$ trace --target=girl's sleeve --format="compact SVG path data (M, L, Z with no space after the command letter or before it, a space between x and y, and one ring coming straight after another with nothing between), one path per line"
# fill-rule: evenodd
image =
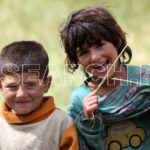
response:
M83 111L82 102L81 103L80 98L77 94L76 96L76 93L72 93L71 97L70 98L69 104L67 110L67 114L72 117L73 121L75 120L79 113Z
M100 127L100 120L97 118L95 121L95 123L89 119L85 118L84 115L83 110L82 101L78 95L72 94L71 97L67 112L73 119L76 127L77 129L79 142L79 146L80 150L88 150L92 149L97 150L105 150L105 148L104 137L103 139L101 134Z

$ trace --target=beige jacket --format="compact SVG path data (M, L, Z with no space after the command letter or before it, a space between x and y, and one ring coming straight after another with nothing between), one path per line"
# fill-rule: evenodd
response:
M9 109L4 102L2 105L0 116L0 150L78 150L78 140L76 130L72 120L65 112L56 108L54 104L53 99L51 96L42 106L41 108L29 115L25 116L23 116L17 115L11 112L9 112Z

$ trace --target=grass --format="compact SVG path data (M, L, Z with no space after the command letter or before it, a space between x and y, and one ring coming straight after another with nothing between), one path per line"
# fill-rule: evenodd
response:
M54 95L56 105L62 109L66 110L69 100L70 95L73 89L78 86L84 81L84 77L81 71L77 71L74 75L68 74L65 70L64 64L65 56L63 48L61 45L60 40L59 33L58 29L60 25L67 17L69 13L75 10L85 6L96 5L102 5L107 7L115 17L123 29L128 33L127 38L128 42L130 46L133 51L133 58L131 64L138 65L146 64L150 64L149 54L150 44L150 40L149 36L150 30L149 26L150 24L150 11L148 7L150 4L150 0L114 0L116 1L108 0L76 0L78 1L70 0L42 0L44 1L38 0L34 1L28 0L0 0L0 28L1 26L0 35L0 49L6 45L14 41L23 40L34 40L38 41L43 44L48 53L50 60L50 73L53 77L53 81L50 89L48 95Z

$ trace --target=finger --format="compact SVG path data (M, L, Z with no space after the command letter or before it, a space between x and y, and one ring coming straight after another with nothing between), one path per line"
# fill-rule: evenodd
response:
M89 106L94 105L96 105L94 104L98 105L98 100L94 100L88 103Z
M91 114L96 110L98 109L98 105L95 104L93 105L90 107L88 107L85 111L88 113L86 114Z
M95 100L94 102L83 104L83 108L87 111L91 111L89 109L93 108L94 107L98 108L98 104Z
M93 103L97 103L98 105L98 97L97 96L93 96L91 97L87 97L83 99L83 105L91 105Z
M84 101L84 104L92 105L93 104L98 104L98 98L96 96L95 98L91 98L87 100L89 101Z
M85 98L86 103L87 102L91 101L96 100L98 99L97 95L95 96L90 96L89 98L89 96Z

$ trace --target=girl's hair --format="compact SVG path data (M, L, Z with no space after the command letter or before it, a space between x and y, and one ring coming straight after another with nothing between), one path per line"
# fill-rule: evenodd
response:
M40 78L45 79L47 78L48 72L48 65L49 59L47 53L41 44L37 42L33 41L16 41L18 42L14 42L8 45L3 48L0 54L0 77L2 77L6 74L15 72L20 73L25 72L36 71L34 70L38 71L39 75Z
M101 45L102 40L105 40L112 43L117 49L119 54L127 43L126 40L125 32L123 32L121 28L117 23L113 16L105 9L101 7L86 7L79 10L72 12L69 16L63 28L60 32L62 42L64 46L67 56L66 58L67 68L69 72L73 72L78 68L79 64L78 57L77 59L76 50L78 46L81 50L84 44L87 44L89 47L95 45ZM127 45L127 47L119 61L121 64L125 64L129 63L132 57L132 53L131 49ZM126 53L127 55L124 54Z

